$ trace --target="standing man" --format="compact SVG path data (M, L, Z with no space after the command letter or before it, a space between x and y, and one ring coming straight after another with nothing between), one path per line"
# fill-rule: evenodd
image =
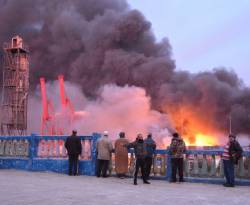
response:
M125 177L127 172L128 172L128 150L123 146L129 143L130 142L126 139L125 138L125 134L124 132L120 132L119 135L120 138L115 141L115 170L119 178L123 178Z
M72 175L72 173L75 177L78 173L78 160L80 153L81 155L82 149L81 141L80 139L77 135L77 131L75 130L73 130L71 136L67 137L65 144L65 147L67 151L67 153L69 157L69 168L68 173L71 177Z
M172 173L171 182L176 182L177 180L176 178L177 170L178 168L179 182L184 182L183 175L183 157L184 153L186 150L185 142L183 140L179 135L178 133L174 133L173 136L170 146L169 152L170 152L171 159Z
M100 177L102 174L102 177L107 177L107 171L109 166L109 162L111 158L113 149L113 146L111 141L108 137L108 132L106 131L105 130L103 135L99 140L98 138L97 144L97 148L96 146L97 152L97 168L96 173L97 177Z
M222 184L226 187L234 187L235 185L234 166L234 165L238 163L238 161L242 155L243 150L242 149L240 145L236 139L236 136L232 134L229 135L229 140L228 142L224 148L223 157L222 155L224 167L224 172L226 180L226 183Z
M152 139L152 135L153 134L149 133L146 140L144 142L146 146L146 151L147 149L145 160L145 176L147 180L149 179L151 168L153 160L153 156L156 148L156 144L154 140Z
M137 140L133 142L126 145L125 145L128 149L130 148L134 148L134 151L136 160L136 164L134 176L134 185L137 185L137 177L139 169L140 168L141 170L143 182L145 184L150 184L147 180L145 176L145 162L146 152L146 148L145 144L143 140L142 134L138 134L136 139Z

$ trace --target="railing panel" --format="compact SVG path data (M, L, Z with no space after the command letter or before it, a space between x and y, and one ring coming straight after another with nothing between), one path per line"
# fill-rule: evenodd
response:
M29 155L29 146L30 142L28 138L27 140L27 137L23 138L13 138L1 137L0 142L0 156L3 157L28 157Z
M37 156L43 158L65 158L67 157L67 153L66 149L64 145L66 140L66 136L50 137L44 136L46 137L39 137L38 147L38 151ZM80 155L80 160L90 160L91 158L91 154L92 140L90 136L86 136L86 137L81 136L82 152L81 157Z

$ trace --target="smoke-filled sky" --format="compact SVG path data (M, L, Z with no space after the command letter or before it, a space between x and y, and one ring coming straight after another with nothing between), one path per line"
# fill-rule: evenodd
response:
M87 99L84 109L92 109L93 105L99 105L108 111L107 105L114 106L114 99L124 101L123 113L118 109L113 109L121 114L109 113L108 116L114 116L110 122L120 116L125 117L118 127L125 127L126 118L128 119L126 111L131 109L132 98L139 99L142 95L144 100L134 101L143 104L144 112L139 112L136 104L132 104L139 117L135 121L143 121L146 130L151 131L148 121L142 118L148 117L154 125L157 120L165 122L158 124L162 129L166 128L170 131L176 130L184 133L196 127L206 134L217 133L228 133L228 119L231 114L233 132L243 134L250 134L250 88L245 86L234 71L223 66L208 69L211 71L205 71L193 74L189 72L188 65L183 72L175 68L178 61L172 53L173 49L168 35L160 40L156 38L151 23L140 11L132 9L125 0L53 0L0 0L0 45L9 40L13 36L17 34L21 35L29 46L31 51L30 74L31 96L37 96L39 77L43 76L49 81L54 81L59 74L64 74L65 80L79 87L81 99ZM33 105L38 101L32 99L29 109L35 111L37 104ZM68 96L74 95L75 89L68 89ZM116 93L121 93L125 95L115 99ZM53 87L47 90L49 95L54 92ZM92 110L92 116L101 116ZM109 95L111 100L106 100ZM77 105L81 103L74 101ZM31 123L35 121L30 118ZM135 125L132 121L131 126Z
M152 26L157 39L161 39L167 35L173 48L173 55L176 61L177 68L182 69L187 69L193 72L205 70L210 70L214 67L223 66L234 69L241 79L242 78L247 85L250 85L250 64L249 60L250 46L250 25L248 21L250 18L250 1L246 0L237 1L233 0L205 0L201 1L197 0L191 0L187 1L179 0L170 1L162 0L155 1L147 0L128 0L129 4L134 8L138 9L152 22Z

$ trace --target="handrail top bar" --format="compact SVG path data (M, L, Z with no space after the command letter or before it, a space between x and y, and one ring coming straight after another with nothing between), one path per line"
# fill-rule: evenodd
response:
M62 140L67 140L65 139L69 136L64 135L66 136L38 136L40 140L57 140L61 139ZM77 136L82 140L93 140L93 136Z
M66 136L45 136L35 135L31 135L29 136L0 136L0 140L29 140L33 138L35 138L41 140L65 140L68 136L64 135ZM93 136L79 136L81 140L92 140L93 138Z
M31 136L0 136L0 140L30 140L31 138Z
M223 150L221 149L218 149L214 150L187 150L185 154L192 155L221 155L223 154ZM155 151L155 154L168 154L169 150L167 149L159 149ZM250 156L250 151L244 151L243 154L243 156ZM134 151L130 149L129 152L130 153L134 153Z

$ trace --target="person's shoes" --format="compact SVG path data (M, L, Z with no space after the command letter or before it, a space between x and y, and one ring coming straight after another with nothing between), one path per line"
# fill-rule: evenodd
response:
M224 183L223 186L226 187L234 187L234 184Z
M171 179L169 182L172 183L176 183L176 180Z
M151 183L145 180L143 183L145 184L149 184Z
M138 185L137 182L134 181L134 185Z
M180 179L179 182L185 182L185 180L184 179Z

